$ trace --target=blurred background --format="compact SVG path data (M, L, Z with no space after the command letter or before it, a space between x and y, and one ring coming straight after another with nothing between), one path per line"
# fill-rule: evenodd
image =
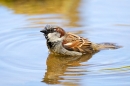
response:
M46 86L50 85L61 86L129 86L130 84L129 79L130 81L130 53L129 55L130 48L129 43L130 45L130 4L130 0L0 0L0 77L1 75L0 81L0 85L3 86ZM46 24L53 24L57 25L61 27L68 32L72 32L76 34L87 38L91 41L96 43L109 42L115 43L124 47L116 50L105 50L97 53L93 55L86 55L88 56L73 59L72 57L68 58L60 57L56 57L48 54L48 50L46 46L46 41L43 35L40 31Z

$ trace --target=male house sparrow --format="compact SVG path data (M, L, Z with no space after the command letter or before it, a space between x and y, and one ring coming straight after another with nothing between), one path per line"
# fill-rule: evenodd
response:
M77 56L89 53L94 53L103 49L116 49L121 47L119 46L118 46L112 43L102 43L100 44L94 43L85 38L79 36L68 32L65 32L61 27L54 25L46 25L44 29L39 32L45 33L44 34L44 35L47 41L47 45L50 52L50 53L57 54L66 55L73 56Z

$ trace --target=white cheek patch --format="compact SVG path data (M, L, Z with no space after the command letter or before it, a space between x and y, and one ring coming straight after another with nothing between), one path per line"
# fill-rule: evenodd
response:
M53 37L53 33L49 33L48 36L48 38L52 38Z
M49 33L48 36L49 41L52 42L56 41L61 40L60 35L60 33L54 32L53 33Z
M52 32L54 33L49 33L48 36L48 38L59 38L60 36L60 34L56 32Z

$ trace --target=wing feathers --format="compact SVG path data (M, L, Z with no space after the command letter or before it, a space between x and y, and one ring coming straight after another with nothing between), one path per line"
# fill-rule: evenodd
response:
M71 33L67 33L66 36L65 40L63 42L63 46L67 49L73 51L75 51L83 53L92 53L92 45L91 47L92 43L89 41L87 41L89 40L78 36Z

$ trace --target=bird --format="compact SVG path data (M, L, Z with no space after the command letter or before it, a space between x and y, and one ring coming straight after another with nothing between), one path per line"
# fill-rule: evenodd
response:
M69 32L67 32L62 28L56 25L51 25L47 24L40 32L42 32L45 37L47 46L49 50L50 53L56 55L60 55L75 56L79 56L87 54L91 54L97 52L101 51L99 50L108 49L117 49L121 47L122 46L119 46L114 43L107 43L109 42L103 43L94 43L88 40L88 39L77 35Z

